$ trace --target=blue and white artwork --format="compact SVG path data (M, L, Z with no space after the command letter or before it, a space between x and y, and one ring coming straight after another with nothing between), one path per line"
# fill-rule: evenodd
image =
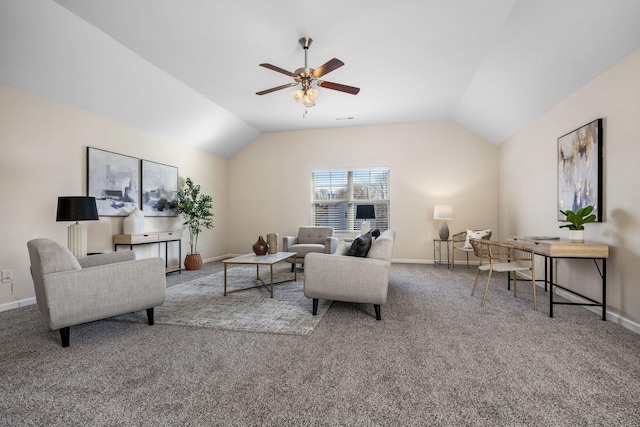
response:
M575 212L582 207L592 205L598 222L602 222L602 119L598 119L559 138L558 137L558 220L565 221L565 216L559 211L568 209Z

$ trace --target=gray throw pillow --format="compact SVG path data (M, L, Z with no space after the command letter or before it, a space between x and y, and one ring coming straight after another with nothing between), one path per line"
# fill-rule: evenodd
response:
M366 257L370 248L372 244L372 236L370 232L357 237L353 242L347 253L348 256Z

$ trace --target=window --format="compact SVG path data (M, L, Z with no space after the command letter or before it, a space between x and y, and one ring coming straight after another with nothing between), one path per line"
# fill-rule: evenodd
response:
M370 170L320 171L312 173L312 219L313 225L322 226L332 226L337 231L360 231L363 220L356 220L356 206L363 204L369 204L374 205L376 218L369 220L372 229L377 229L385 230L389 228L390 219L389 184L389 169L372 169Z

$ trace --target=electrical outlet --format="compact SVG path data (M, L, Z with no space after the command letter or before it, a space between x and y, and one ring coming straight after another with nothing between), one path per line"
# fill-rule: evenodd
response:
M2 270L1 273L1 279L2 283L9 283L13 281L13 277L12 270Z

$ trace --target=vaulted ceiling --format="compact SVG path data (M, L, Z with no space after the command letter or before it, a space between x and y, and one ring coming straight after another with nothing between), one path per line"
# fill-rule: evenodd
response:
M1 0L0 5L0 82L229 158L262 132L409 122L444 119L454 121L497 145L640 45L640 0L364 0L309 2L286 0ZM257 65L266 62L292 72L304 65L304 52L297 40L305 35L314 39L308 52L309 66L315 68L334 57L346 63L322 79L362 88L357 96L322 88L315 106L303 117L304 106L294 102L288 89L257 97L256 92L294 81L289 77Z

